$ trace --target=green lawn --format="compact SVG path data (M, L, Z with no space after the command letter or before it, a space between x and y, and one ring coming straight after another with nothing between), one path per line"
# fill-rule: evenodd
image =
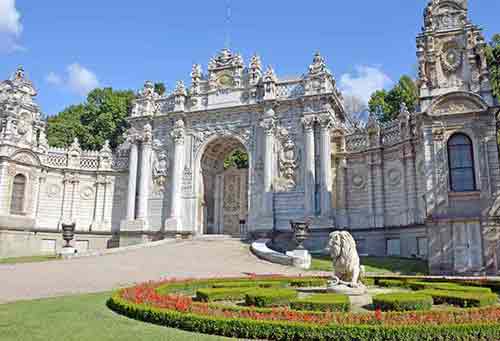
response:
M61 259L59 257L52 255L51 256L47 255L48 256L29 256L25 257L7 258L0 258L0 264L13 264L28 263L32 263L50 261Z
M27 301L4 305L0 305L0 341L82 341L86 340L105 341L111 341L166 340L170 341L175 340L198 340L203 341L228 339L184 332L176 330L135 321L116 314L109 310L104 303L110 295L105 293L31 301Z
M427 262L422 260L414 259L409 259L390 257L361 257L361 263L365 268L366 273L373 274L390 274L413 275L427 275L428 271ZM333 267L331 258L328 256L313 256L312 265L310 270L315 271L332 271Z

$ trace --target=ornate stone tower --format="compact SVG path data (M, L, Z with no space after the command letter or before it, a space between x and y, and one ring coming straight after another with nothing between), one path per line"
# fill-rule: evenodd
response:
M47 145L44 131L45 125L41 118L40 107L33 101L37 93L31 82L27 79L23 68L19 67L9 80L0 83L0 141L13 146L24 148L37 148L40 140L41 147L47 147Z
M417 38L417 53L419 65L419 80L421 103L421 110L426 111L433 99L438 96L448 93L458 91L472 92L482 97L489 105L493 105L493 100L484 50L486 44L480 28L469 21L468 16L467 0L432 0L425 9L424 16L424 25L421 33Z

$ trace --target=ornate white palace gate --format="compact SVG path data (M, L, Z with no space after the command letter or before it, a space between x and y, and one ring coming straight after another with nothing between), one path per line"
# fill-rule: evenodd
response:
M122 222L121 232L162 231L169 233L222 234L236 235L240 233L240 221L245 221L248 231L263 230L269 231L275 227L288 228L288 220L315 217L316 223L331 226L333 220L332 201L330 132L334 126L340 131L344 130L346 120L339 93L335 86L335 82L322 57L318 54L303 77L279 81L272 68L263 73L260 57L254 56L246 68L241 57L224 48L209 64L207 73L203 73L200 65L193 65L191 87L187 90L182 82L178 83L174 92L166 96L155 94L153 83L147 82L134 103L125 148L130 150L127 219ZM224 159L236 150L247 152L249 159L249 170L224 169Z

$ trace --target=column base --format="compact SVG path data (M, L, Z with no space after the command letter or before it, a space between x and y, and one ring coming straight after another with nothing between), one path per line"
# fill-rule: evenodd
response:
M140 219L141 220L136 220L128 221L126 220L121 222L120 228L120 232L147 232L149 229L149 225L147 221Z
M323 217L319 216L321 217L310 217L311 221L311 228L314 229L330 229L335 227L334 219L331 217Z
M169 233L176 232L180 232L183 230L181 221L179 218L173 217L174 218L170 218L166 219L164 226L165 226L165 232Z

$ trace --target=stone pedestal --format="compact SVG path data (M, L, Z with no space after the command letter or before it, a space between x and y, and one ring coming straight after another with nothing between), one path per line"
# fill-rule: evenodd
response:
M287 252L287 256L292 257L293 261L293 266L298 268L307 270L311 267L311 263L312 261L310 253L306 250L293 250L295 251Z
M72 247L65 247L61 250L60 255L61 257L67 259L65 258L70 258L74 256L76 253L76 249Z

